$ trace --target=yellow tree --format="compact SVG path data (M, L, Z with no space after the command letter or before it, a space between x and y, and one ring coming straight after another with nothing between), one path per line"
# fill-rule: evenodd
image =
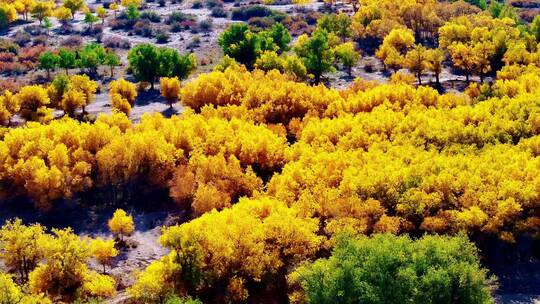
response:
M232 207L218 212L214 211L183 225L170 227L164 230L159 242L173 250L171 254L180 266L181 276L172 279L172 286L190 291L196 290L200 287L216 288L215 281L227 283L226 297L233 302L245 301L249 294L244 283L251 281L268 283L265 278L285 275L285 270L301 260L312 257L318 250L322 239L315 234L318 229L318 221L300 216L297 210L289 208L282 202L266 197L256 199L242 199ZM185 279L180 282L179 277Z
M32 9L32 16L39 21L40 25L42 22L46 17L48 17L52 16L54 7L55 7L55 3L52 1L37 1Z
M136 282L127 289L128 294L137 300L146 303L157 303L162 302L165 297L175 292L175 288L174 284L175 278L179 277L181 273L181 266L174 261L178 260L176 255L167 255L159 260L152 262L144 271L137 274L136 277Z
M483 83L485 75L492 70L491 65L491 61L495 53L495 49L494 45L490 42L481 42L475 43L472 49L476 61L475 66L475 72L479 75L481 83Z
M96 8L96 12L97 16L101 18L102 22L103 25L107 16L107 12L105 8L102 6L100 6Z
M103 297L112 295L115 291L114 285L114 281L111 277L98 274L88 269L87 264L91 256L90 247L88 241L81 238L68 228L63 230L53 229L53 235L49 238L47 243L43 245L46 250L45 258L40 265L31 272L29 276L29 288L32 293L45 293L53 296L68 297L72 297L78 295L83 298L88 297Z
M15 97L20 105L20 113L22 117L28 120L35 120L37 117L37 113L39 108L46 106L51 102L46 89L40 86L36 85L31 85L29 86L24 86L15 96Z
M422 74L425 72L428 67L429 62L428 61L428 56L426 48L419 44L416 44L412 50L408 51L404 59L403 64L405 68L406 68L417 77L418 84L420 85L422 84L421 79Z
M17 219L7 222L0 228L0 256L6 265L19 273L21 280L26 281L30 272L36 267L38 262L44 257L45 253L43 249L43 243L46 239L44 227L38 224L28 226L24 225L20 219Z
M128 100L123 97L119 94L117 93L113 93L115 94L110 95L110 100L113 110L129 115L131 111L132 108Z
M132 6L134 6L138 8L141 6L142 0L121 0L121 5L125 7Z
M64 0L63 5L65 8L69 9L70 13L72 19L74 19L75 13L80 10L85 6L85 4L84 0Z
M411 30L400 28L395 28L384 38L383 42L379 48L376 52L376 57L380 59L383 63L386 68L392 68L396 72L401 66L403 62L405 53L407 52L414 43L414 36Z
M117 12L119 9L119 7L117 3L114 2L110 4L109 9L113 11L115 19L117 16Z
M134 106L137 95L137 90L135 84L134 84L126 80L122 78L111 82L109 86L109 92L111 99L114 94L119 94L123 98L128 101L131 106Z
M0 2L0 13L5 16L6 20L5 21L5 26L7 26L11 23L17 20L17 11L14 4L5 2Z
M3 123L11 124L11 118L20 110L20 106L19 99L15 98L15 96L8 90L6 90L3 95L0 96L0 120Z
M106 269L105 267L111 263L112 259L118 255L118 251L115 247L115 243L114 240L106 240L99 237L90 241L90 248L92 255L103 267L103 273L105 273Z
M166 77L162 77L160 80L161 96L166 99L170 107L171 108L172 108L174 103L178 100L180 92L180 81L177 76L172 78Z
M7 304L52 304L52 301L48 298L41 294L37 295L29 295L24 293L18 285L14 282L12 277L8 274L2 273L0 271L0 303Z
M444 67L443 64L445 57L445 53L442 49L438 48L434 49L428 49L426 53L427 60L428 64L427 69L435 75L435 78L437 86L440 86L440 75Z
M117 209L114 213L112 218L109 220L108 225L109 228L112 233L120 236L120 240L123 241L123 236L128 236L132 234L134 230L134 224L132 216L128 215L125 211L121 209Z
M463 71L466 77L466 81L469 82L470 77L475 68L477 61L473 48L469 45L461 43L454 43L448 47L449 52L453 65L457 68Z
M63 6L59 6L54 12L53 15L57 18L60 23L65 24L71 19L71 10Z
M14 4L15 4L15 7L19 13L23 15L25 20L28 20L28 13L31 12L34 7L36 3L35 0L16 0Z
M64 111L65 113L71 117L74 117L76 109L85 105L86 96L80 91L75 89L71 89L66 92L63 95L61 102L61 107Z
M97 82L92 80L86 75L74 75L70 77L70 89L80 91L84 96L84 100L82 104L83 113L86 113L86 106L90 104L95 98L95 94L98 88Z

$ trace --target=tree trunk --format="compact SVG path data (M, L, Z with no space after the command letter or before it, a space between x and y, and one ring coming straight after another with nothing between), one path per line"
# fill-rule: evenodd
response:
M422 85L421 78L421 74L419 73L417 73L417 78L419 86L420 85Z
M437 86L441 87L440 86L440 84L439 73L435 73L436 82Z

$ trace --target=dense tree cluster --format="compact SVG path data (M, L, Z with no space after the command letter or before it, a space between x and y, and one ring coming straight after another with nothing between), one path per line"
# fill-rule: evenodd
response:
M125 115L100 116L95 123L82 123L69 118L52 121L48 125L29 123L24 127L5 131L0 143L2 188L5 194L30 196L41 208L48 209L56 200L98 187L124 191L136 187L162 188L196 219L166 230L161 241L173 250L170 255L155 263L138 276L138 282L129 290L133 296L150 301L162 299L171 291L202 297L219 297L219 290L226 289L229 301L243 301L261 284L283 290L288 270L300 260L313 257L333 244L339 234L406 233L448 233L493 234L510 243L521 234L539 235L540 221L537 216L540 181L537 177L540 123L538 99L540 83L539 68L533 65L508 65L501 71L500 78L491 85L471 86L465 94L441 94L429 87L414 87L405 83L381 84L358 80L349 88L341 91L294 82L278 72L247 71L239 66L212 72L186 84L180 91L181 101L190 108L179 117L145 116L139 124L132 124ZM95 251L103 266L113 254L107 244L95 241ZM115 229L120 236L129 234L132 228L127 224ZM117 214L117 223L124 223L122 214Z
M0 298L6 303L52 303L50 299L67 300L73 300L75 296L82 300L89 298L113 296L116 291L115 281L112 277L98 273L88 268L87 264L93 255L103 262L106 254L102 254L103 250L98 248L96 241L104 242L101 239L89 240L78 236L70 229L54 229L49 233L40 224L25 225L19 220L8 221L0 230L0 258L8 268L19 274L20 281L28 284L28 291L22 291L13 281L9 275L0 274ZM109 241L108 244L114 248L114 241Z

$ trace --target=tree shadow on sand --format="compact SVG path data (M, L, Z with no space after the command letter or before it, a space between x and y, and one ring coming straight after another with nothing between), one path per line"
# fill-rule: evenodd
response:
M150 90L139 92L136 99L135 104L138 106L144 106L157 102L165 102L165 101L158 90L151 90L150 88Z
M174 115L176 115L180 112L175 108L174 107L172 108L170 107L160 113L167 118L169 118L173 116Z

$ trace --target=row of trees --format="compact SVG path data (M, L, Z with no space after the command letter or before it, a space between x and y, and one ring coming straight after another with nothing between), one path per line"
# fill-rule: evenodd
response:
M49 20L50 17L56 17L60 23L64 24L74 19L77 12L83 12L85 15L84 22L91 26L100 19L104 22L109 12L102 6L98 6L95 10L95 16L88 8L84 0L64 0L58 7L56 2L48 0L24 0L8 1L4 0L0 2L0 29L5 29L13 22L17 20L17 14L20 14L25 21L29 21L29 15L38 20L40 25L47 23L48 27L52 26ZM142 2L139 0L123 0L119 2L114 2L110 4L109 9L113 11L115 16L121 5L127 9L136 10L141 6Z
M86 107L94 101L96 93L99 87L98 83L85 75L67 75L61 74L56 76L50 84L46 87L35 85L22 87L18 93L14 94L7 90L0 97L0 122L5 125L10 125L14 115L18 114L28 121L38 121L48 124L53 118L51 109L61 109L68 117L77 117L79 109L86 115ZM110 101L114 111L122 112L129 115L135 103L138 92L136 85L122 78L109 83L109 93ZM162 77L160 80L161 94L171 108L180 98L181 83L178 77Z
M219 42L226 56L227 61L230 57L250 69L254 67L266 71L274 69L289 74L298 80L305 80L310 75L314 76L315 83L319 83L324 72L335 71L334 66L340 63L351 75L351 69L361 57L351 42L341 43L339 38L333 32L329 32L323 27L313 33L311 37L304 35L300 36L294 48L295 55L283 54L290 49L289 45L291 37L287 29L281 23L276 23L268 30L257 33L252 32L246 24L233 24L219 37ZM218 69L223 70L225 66L221 65Z
M78 68L85 69L87 74L96 75L98 67L102 65L107 65L110 69L110 74L112 78L114 75L114 68L121 65L119 56L112 50L107 50L102 46L96 43L89 43L79 50L60 49L56 52L47 51L40 55L39 60L39 68L47 71L47 76L50 80L50 72L55 70L57 68L61 68L65 70L66 75L69 74L69 69Z

